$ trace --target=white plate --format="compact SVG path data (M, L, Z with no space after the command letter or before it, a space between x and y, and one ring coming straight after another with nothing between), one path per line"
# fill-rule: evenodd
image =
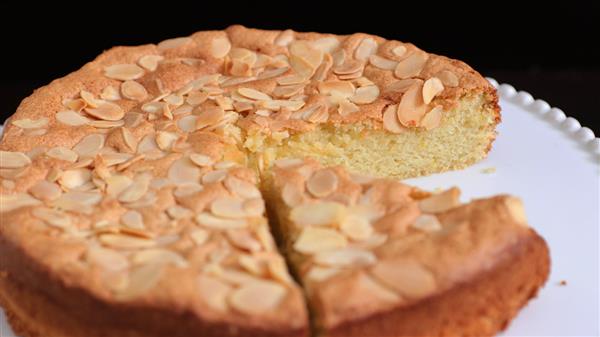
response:
M600 163L600 139L596 138L590 129L581 127L575 119L566 117L560 109L552 108L544 101L534 99L526 92L517 92L511 85L500 85L500 90L503 122L498 127L499 135L488 158L468 169L440 174L422 178L410 179L409 183L428 189L456 185L461 187L464 200L502 193L507 193L519 196L524 200L530 224L548 241L552 260L552 271L547 284L501 335L506 336L578 336L599 334L599 291ZM9 327L0 308L0 337L11 337L15 336ZM495 169L494 173L482 172L491 168ZM559 285L562 280L568 283L563 286ZM496 81L489 79L496 86Z

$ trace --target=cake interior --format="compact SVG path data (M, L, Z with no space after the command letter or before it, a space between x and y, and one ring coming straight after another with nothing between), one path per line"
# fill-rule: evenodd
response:
M487 94L465 96L456 107L445 113L440 126L431 130L406 129L402 134L394 134L368 123L344 124L345 125L320 124L312 131L295 134L282 140L266 137L262 135L246 136L251 140L250 153L250 161L256 165L258 154L262 156L267 167L276 159L313 157L325 165L343 165L351 171L365 173L381 177L408 178L432 174L449 170L462 169L484 158L489 150L491 142L496 136L495 127L498 121L498 115Z

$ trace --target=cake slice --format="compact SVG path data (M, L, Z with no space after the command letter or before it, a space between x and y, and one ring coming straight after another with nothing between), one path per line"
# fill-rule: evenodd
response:
M94 151L97 166L92 170L87 168L71 169L64 150L54 157L39 157L32 162L41 171L52 166L55 170L56 181L31 179L23 184L31 194L25 192L2 196L0 200L0 303L5 308L12 325L21 336L74 337L128 336L134 337L171 336L308 336L308 317L302 292L290 276L285 261L277 250L264 213L265 208L253 170L197 152L163 154L156 149L146 153L146 159L117 170L120 155L105 148ZM3 153L4 164L15 161Z
M434 195L389 179L378 179L350 174L341 167L323 167L315 160L278 160L267 184L268 207L278 220L278 227L291 265L304 287L313 316L315 328L319 336L478 336L492 335L506 327L509 322L546 281L549 271L549 257L546 242L527 225L522 203L518 198L503 195L460 204L458 188L453 188Z

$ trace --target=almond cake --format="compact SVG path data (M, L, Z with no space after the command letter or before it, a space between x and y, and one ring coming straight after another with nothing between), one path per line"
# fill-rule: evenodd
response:
M383 177L406 178L465 167L487 156L500 118L496 92L485 79L464 63L425 52L410 44L361 33L345 36L287 31L266 31L233 26L223 31L205 31L151 45L112 48L78 70L35 91L6 122L0 146L0 300L15 331L22 336L75 337L126 336L325 336L490 335L502 329L544 282L550 265L546 243L527 226L519 199L500 196L459 205L457 188L434 195Z

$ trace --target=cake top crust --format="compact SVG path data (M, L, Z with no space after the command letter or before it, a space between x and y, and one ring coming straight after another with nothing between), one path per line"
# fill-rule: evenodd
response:
M487 81L463 62L424 52L413 45L361 33L345 36L287 31L268 31L232 26L223 31L205 31L151 45L112 48L78 70L39 89L21 103L15 114L6 123L0 146L0 193L1 235L18 246L63 283L82 288L105 301L149 303L191 311L204 319L272 329L295 329L306 325L306 313L299 289L289 277L281 256L276 252L263 215L264 204L255 186L257 177L247 167L245 136L259 132L280 139L295 133L308 131L321 124L367 123L397 134L408 128L434 129L440 122L441 115L466 94L494 92ZM256 300L262 293L260 306L248 305Z

